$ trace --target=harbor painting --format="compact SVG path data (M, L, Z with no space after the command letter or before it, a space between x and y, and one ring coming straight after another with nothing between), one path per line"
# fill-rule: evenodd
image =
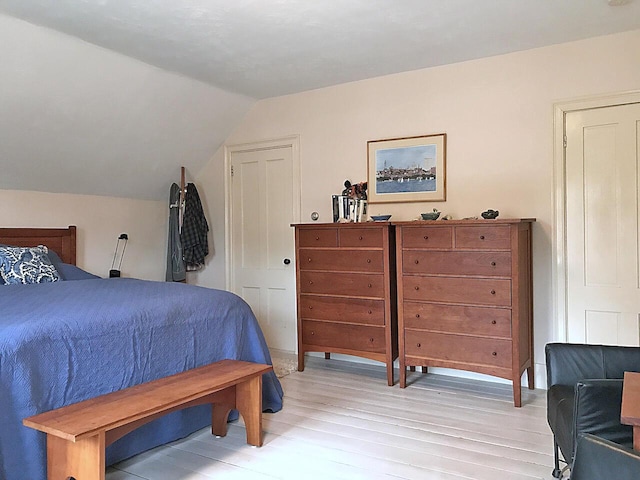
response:
M446 134L422 136L371 141L368 142L368 169L369 203L436 201L444 201L446 197L445 192L445 176Z

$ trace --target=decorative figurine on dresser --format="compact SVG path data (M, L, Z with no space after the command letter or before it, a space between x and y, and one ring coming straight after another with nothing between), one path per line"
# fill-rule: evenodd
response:
M399 338L400 388L406 388L407 366L429 366L462 369L504 378L513 381L514 406L521 407L521 376L526 369L529 389L534 389L532 318L532 281L531 226L534 219L495 219L489 220L466 220L395 222Z
M360 223L296 224L295 230L297 290L298 370L303 372L306 352L325 352L325 358L330 358L330 353L353 355L386 363L388 385L394 385L393 361L398 357L394 248L393 226L388 222Z

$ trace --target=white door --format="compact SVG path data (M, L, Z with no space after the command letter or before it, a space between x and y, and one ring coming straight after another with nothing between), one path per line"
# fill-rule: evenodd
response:
M230 274L231 290L242 297L252 308L265 335L269 347L295 353L297 343L296 331L294 233L290 225L298 220L299 212L299 184L294 157L294 144L268 148L230 147L228 155L231 170L230 187L231 265Z
M566 225L568 342L636 346L640 344L640 268L639 219L638 212L639 190L640 104L618 106L571 112L566 114Z

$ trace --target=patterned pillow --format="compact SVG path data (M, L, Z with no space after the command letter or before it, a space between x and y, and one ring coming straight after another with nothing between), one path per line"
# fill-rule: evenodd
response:
M60 280L60 276L51 262L48 256L48 250L46 246L40 245L37 247L22 247L0 246L0 275L6 285L17 284L29 284L51 282L55 282Z

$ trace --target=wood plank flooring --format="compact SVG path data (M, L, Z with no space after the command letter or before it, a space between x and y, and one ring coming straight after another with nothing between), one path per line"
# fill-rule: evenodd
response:
M546 422L546 391L523 389L523 408L513 408L511 386L502 384L430 374L408 373L408 388L387 387L385 367L310 357L304 372L295 372L281 379L285 393L284 408L280 413L263 415L264 447L257 448L246 445L245 431L241 421L230 424L227 437L217 439L204 429L186 438L129 459L108 469L106 480L137 480L278 479L292 480L309 479L378 479L509 480L550 479L553 466L552 436Z

